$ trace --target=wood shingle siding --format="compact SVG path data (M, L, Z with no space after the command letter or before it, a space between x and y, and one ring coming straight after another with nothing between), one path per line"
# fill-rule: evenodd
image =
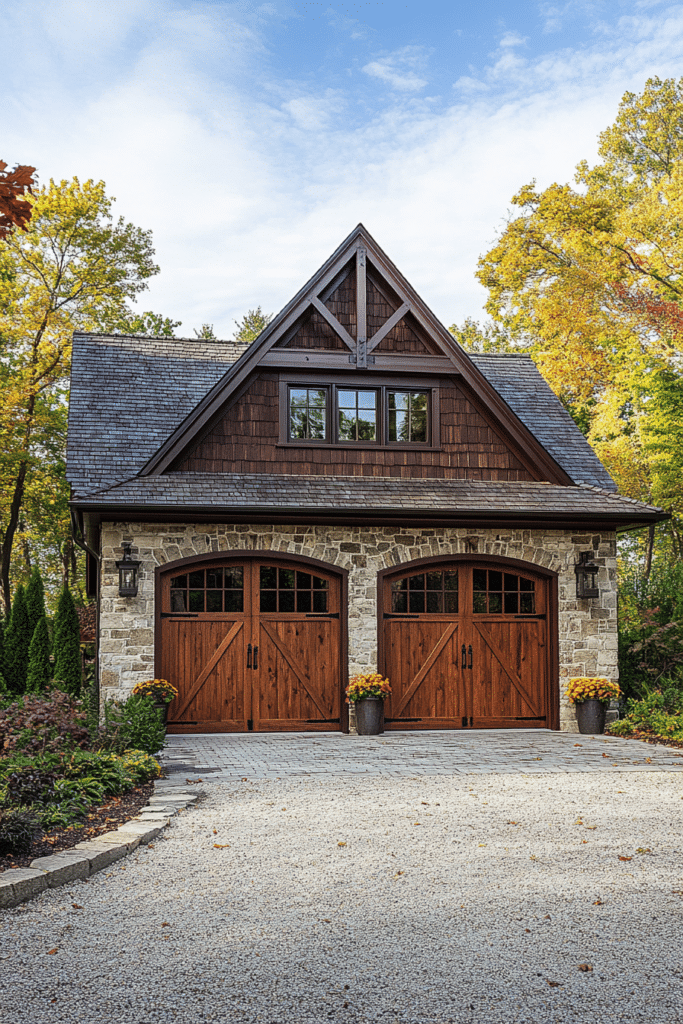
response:
M441 427L441 445L433 444L439 451L371 446L348 448L332 445L323 447L279 445L278 382L270 375L261 375L187 458L174 467L174 471L218 473L224 472L314 474L439 478L461 478L485 480L533 480L532 474L474 406L462 389L454 385L440 387Z

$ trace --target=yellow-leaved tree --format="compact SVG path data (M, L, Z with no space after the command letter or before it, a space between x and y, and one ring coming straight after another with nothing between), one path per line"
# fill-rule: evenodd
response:
M106 195L104 182L53 181L26 197L33 207L25 231L13 232L0 242L0 515L0 597L6 611L10 608L10 578L18 539L21 559L29 561L31 544L35 554L42 544L59 553L64 543L69 549L68 490L64 477L64 454L68 381L73 330L123 330L137 319L129 304L159 269L154 262L151 233L112 216L112 199ZM70 555L61 551L68 571Z
M592 169L585 161L578 165L574 184L553 184L540 192L533 182L522 187L513 198L514 211L496 245L479 261L478 277L489 291L487 308L505 345L525 349L582 427L624 493L641 500L658 501L673 513L672 535L679 554L683 554L683 443L675 444L665 427L666 409L683 408L683 81L650 79L641 94L625 93L614 124L600 135L600 162ZM453 329L467 345L467 331Z

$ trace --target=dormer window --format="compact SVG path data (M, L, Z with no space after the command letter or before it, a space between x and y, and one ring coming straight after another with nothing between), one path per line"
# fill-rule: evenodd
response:
M281 394L286 405L281 416L287 424L285 441L289 443L318 443L334 445L427 446L431 445L432 389L418 390L406 390L385 386L370 388L358 388L333 383L311 386L295 383L288 383Z

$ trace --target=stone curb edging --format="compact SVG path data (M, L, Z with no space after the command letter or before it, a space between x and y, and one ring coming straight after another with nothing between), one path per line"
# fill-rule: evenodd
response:
M0 909L13 907L38 895L49 888L54 888L73 881L84 879L131 853L141 844L150 842L157 837L178 811L196 802L198 794L196 788L179 784L168 778L155 781L154 793L138 815L115 830L78 844L70 849L34 860L29 868L13 868L0 873Z

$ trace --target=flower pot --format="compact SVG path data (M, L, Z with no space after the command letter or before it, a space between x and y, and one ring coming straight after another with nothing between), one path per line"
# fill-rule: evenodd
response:
M383 732L383 699L370 697L359 700L355 703L356 715L356 727L359 735L377 735Z
M576 716L580 734L600 734L604 732L606 711L606 704L596 699L588 699L575 705L576 711Z

